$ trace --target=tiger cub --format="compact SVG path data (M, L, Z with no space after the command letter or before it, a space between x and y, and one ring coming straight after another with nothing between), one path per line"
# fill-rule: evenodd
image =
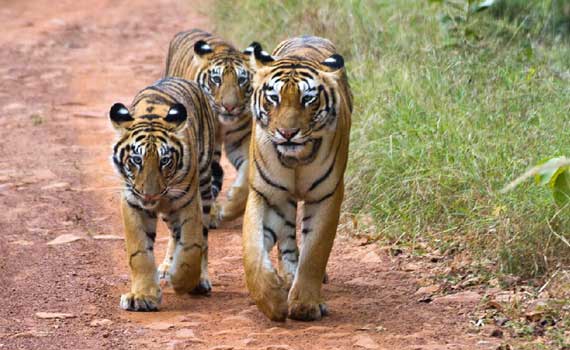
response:
M177 78L165 78L139 92L129 108L120 103L114 104L110 110L110 118L113 126L118 132L118 140L114 146L112 160L124 183L121 206L126 238L126 247L131 276L131 291L121 296L120 305L124 310L139 311L157 310L161 301L161 291L153 251L156 232L157 217L161 217L169 227L172 236L169 245L171 259L167 262L169 281L177 293L189 292L203 294L211 292L211 284L208 277L207 242L210 208L213 202L212 185L212 165L215 143L215 116L210 107L207 98L196 83Z
M272 320L284 321L287 316L293 319L308 321L321 319L328 311L321 292L326 266L336 233L344 189L344 172L347 164L352 107L352 96L345 71L343 59L329 40L317 37L307 36L284 40L270 55L256 48L252 60L255 71L253 82L252 112L255 120L251 138L249 179L250 191L244 216L243 234L244 264L247 286L252 297L261 311ZM296 240L297 206L302 208L301 232L302 238L300 253ZM279 272L275 270L268 254L276 244L278 249Z
M252 124L252 120L249 108L252 90L251 83L252 73L249 64L249 59L254 47L260 47L258 43L253 43L243 52L238 51L233 45L214 35L198 29L178 33L171 41L165 71L165 76L174 76L196 81L206 93L214 110L218 116L219 126L218 142L223 144L226 155L238 174L228 193L228 201L221 206L214 206L212 216L212 227L216 227L219 222L232 220L243 214L248 192L247 180L248 176L248 153ZM215 196L221 189L223 178L223 172L219 162L222 153L217 148L213 164L213 184Z

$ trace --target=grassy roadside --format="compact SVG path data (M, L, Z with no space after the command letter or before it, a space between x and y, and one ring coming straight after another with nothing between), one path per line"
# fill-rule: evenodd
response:
M468 256L470 269L487 280L522 280L538 294L545 282L550 288L562 275L570 282L570 248L563 239L570 240L570 208L557 208L547 190L529 182L506 194L498 193L503 186L544 158L569 155L570 87L570 46L568 38L570 7L563 2L543 1L504 0L495 8L470 15L467 22L457 24L457 8L425 1L305 1L216 0L212 11L218 32L243 47L255 40L261 42L268 51L288 36L312 34L330 38L345 57L355 98L345 213L358 225L358 231L371 239L405 248L417 255L435 251L448 256ZM562 326L562 336L553 336L560 346L568 346ZM568 291L557 297L569 298Z
M217 0L214 11L219 31L243 47L253 40L259 41L270 51L280 41L289 36L311 33L331 38L346 57L356 102L352 138L346 209L370 225L367 230L376 238L412 247L419 254L426 245L446 254L466 250L495 271L527 277L542 276L570 262L570 249L558 237L570 237L569 209L558 214L548 192L529 183L506 195L497 193L499 189L530 166L546 157L568 154L568 128L570 97L570 46L562 43L547 43L535 39L527 28L522 30L520 24L481 13L470 26L479 30L478 40L444 32L439 19L446 8L426 2L392 1L320 1L308 3L301 1L241 1Z

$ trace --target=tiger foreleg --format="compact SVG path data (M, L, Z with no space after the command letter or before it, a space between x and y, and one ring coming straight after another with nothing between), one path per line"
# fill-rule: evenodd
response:
M263 197L253 191L248 198L244 217L243 232L243 250L246 284L251 296L260 310L270 319L276 321L285 321L287 314L287 296L286 283L274 268L269 257L269 252L277 240L274 230L269 227L266 222L271 215L271 210Z
M131 311L153 311L158 310L161 300L162 295L158 280L153 251L156 234L156 217L149 213L139 208L133 207L129 205L126 199L122 199L122 211L125 230L126 242L126 248L129 266L131 274L131 292L121 295L120 304L121 308Z
M297 273L288 297L289 309L289 317L297 320L308 321L319 320L328 313L327 307L321 294L321 289L325 274L326 267L335 237L343 194L343 187L341 182L332 196L319 203L312 203L308 201L304 202L303 239Z
M168 220L175 247L174 248L172 263L169 271L171 284L176 293L186 293L190 292L199 285L202 267L201 265L202 253L204 246L204 241L202 231L202 225L201 210L199 200L195 199L192 203L185 208L184 212Z

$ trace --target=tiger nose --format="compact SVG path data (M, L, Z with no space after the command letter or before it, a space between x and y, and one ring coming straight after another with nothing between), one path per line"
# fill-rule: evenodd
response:
M278 128L277 130L282 136L288 140L292 139L295 135L297 135L300 129L298 128Z
M161 198L161 194L160 193L158 194L146 194L143 196L143 200L146 202L153 202L159 200Z
M231 113L236 107L236 105L232 104L225 103L224 105L223 103L223 106L226 110L227 111Z

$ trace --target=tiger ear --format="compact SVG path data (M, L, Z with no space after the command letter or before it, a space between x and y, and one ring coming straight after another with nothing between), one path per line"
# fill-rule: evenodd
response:
M198 40L194 45L194 51L196 55L201 57L212 53L213 49L207 42L203 40Z
M334 54L326 59L320 63L323 69L322 70L326 72L335 72L343 68L344 66L344 60L342 56L338 54Z
M187 110L184 105L178 103L174 103L170 108L165 119L164 120L168 123L172 125L174 131L178 131L184 128L186 124L187 116Z
M251 48L253 48L253 55L250 55L250 65L256 72L264 67L268 67L272 65L275 60L275 58L268 53L262 49L261 45L255 45Z
M253 54L256 49L262 51L262 46L258 42L254 41L248 47L242 51L242 55L243 54L248 58Z
M109 112L109 116L111 121L114 128L120 131L125 129L129 127L134 120L130 114L129 110L124 104L120 103L115 103L111 108Z

